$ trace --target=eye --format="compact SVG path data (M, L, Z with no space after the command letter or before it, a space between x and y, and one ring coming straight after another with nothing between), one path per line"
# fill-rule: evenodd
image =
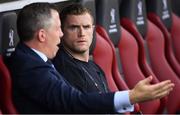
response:
M68 29L72 31L77 31L79 28L79 26L78 26L72 25L74 26L69 26Z
M86 30L88 30L92 28L92 26L90 25L86 25L82 27Z

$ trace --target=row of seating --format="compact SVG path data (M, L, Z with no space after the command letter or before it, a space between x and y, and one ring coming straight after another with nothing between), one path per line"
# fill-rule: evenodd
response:
M166 108L168 113L176 113L180 108L180 94L177 92L180 91L179 69L180 65L180 48L178 45L179 41L178 37L180 33L180 18L171 12L170 0L131 0L75 0L78 2L92 9L96 22L96 28L90 54L92 54L94 61L104 70L110 91L124 90L133 88L137 82L151 75L153 76L152 84L168 79L175 83L175 87L168 97L135 105L135 113L142 111L142 113L163 113ZM9 56L13 52L18 41L18 36L16 30L16 19L17 17L16 12L5 12L0 15L0 54L4 56ZM3 63L2 56L0 59L0 73L2 77L0 79L0 108L3 113L17 113L13 106L13 103L11 99L11 81L6 67Z
M177 59L180 59L178 56L179 51L175 45L180 42L175 33L178 33L180 25L179 25L180 18L171 13L170 1L163 0L150 1L138 0L121 0L123 1L113 0L110 1L106 0L95 0L96 10L96 32L102 36L111 46L113 51L112 55L107 57L106 61L102 60L98 60L94 59L104 70L107 74L109 85L112 89L115 83L119 90L122 90L125 86L121 78L124 77L126 83L129 88L133 88L137 82L145 78L150 75L154 76L153 83L157 83L164 80L170 79L176 85L172 93L167 98L163 98L160 100L156 100L140 104L140 108L143 113L162 113L166 106L169 113L174 113L180 109L180 99L178 98L180 94L176 93L180 90L179 69L180 65ZM160 26L155 23L151 19L151 15L152 13L156 14L156 17L158 17L162 24L165 30L167 25L175 30L170 29L170 32L164 33ZM112 66L103 65L103 62L107 62L109 58L114 60L108 65ZM174 52L171 43L172 39L176 40L173 45L174 47ZM114 81L109 78L109 73L111 73ZM146 6L150 6L151 10L147 8L148 14L146 11ZM100 54L94 53L94 57ZM119 70L117 68L117 61L119 66ZM166 36L167 33L170 36ZM160 14L158 16L157 12ZM105 47L104 45L100 47ZM122 74L120 76L119 72ZM176 27L173 25L176 24Z
M133 35L136 40L139 47L139 65L145 76L152 75L153 75L149 68L150 68L150 66L154 73L156 78L160 81L164 80L169 79L176 84L176 85L173 91L168 97L167 108L169 113L173 113L180 109L180 103L179 94L177 93L180 89L180 83L179 78L180 76L179 71L180 63L176 60L180 58L180 57L175 58L174 52L172 48L173 48L171 43L172 39L176 39L176 42L180 41L176 38L174 36L178 37L174 34L168 33L168 31L164 32L161 28L162 28L166 29L165 25L166 26L170 28L174 28L171 22L176 23L180 28L180 20L179 18L177 22L174 22L172 15L170 4L170 0L159 0L153 1L147 0L145 4L145 0L136 0L132 2L132 1L128 0L124 0L121 4L120 12L121 16L121 25L125 28ZM179 31L177 27L174 31ZM135 10L135 13L131 12ZM176 49L178 53L178 51L180 49ZM174 46L177 44L175 43L173 45ZM146 7L147 5L147 9L146 11ZM154 23L157 22L158 20L158 23ZM154 16L151 15L153 14ZM170 36L173 35L172 37Z
M96 4L97 16L102 17L101 20L98 17L97 19L97 23L99 30L97 30L111 45L114 50L114 52L116 51L118 52L114 55L117 55L121 58L115 58L119 60L118 62L122 62L119 64L121 68L120 73L121 71L121 75L123 75L127 85L130 88L134 87L135 84L146 77L142 72L140 66L139 68L138 59L138 45L132 35L126 30L122 27L120 27L120 25L119 20L120 22L119 13L119 4L117 0L109 1L108 0L104 1L103 0L101 1L97 1L100 2ZM160 106L160 100L154 100L156 101L151 101L140 104L140 108L143 113L158 113ZM118 85L120 85L122 81L120 82L118 82L121 77L119 74L115 74L117 75L114 75L115 81L118 86L119 90L121 90L121 86ZM114 19L114 23L112 19L112 18L114 18L111 16L115 16ZM103 7L107 9L103 11ZM105 34L106 31L109 34ZM151 108L151 106L154 106L154 108ZM100 6L102 4L105 6ZM113 27L114 25L114 28L110 28ZM112 42L110 41L111 39L112 41ZM118 66L114 67L117 68L117 67ZM162 112L161 110L160 114ZM113 13L114 11L114 15Z

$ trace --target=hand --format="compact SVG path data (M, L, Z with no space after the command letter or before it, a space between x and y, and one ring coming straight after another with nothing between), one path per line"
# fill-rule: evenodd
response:
M174 84L169 80L163 81L159 83L155 84L150 84L150 83L152 80L152 76L149 76L149 77L145 79L138 82L133 89L129 91L129 93L131 104L133 104L146 101L156 99L161 98L169 94L169 92L173 90Z

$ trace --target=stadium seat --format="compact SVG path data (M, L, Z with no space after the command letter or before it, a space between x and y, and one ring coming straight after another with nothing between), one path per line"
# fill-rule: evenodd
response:
M180 91L180 81L178 77L171 67L168 63L165 56L165 44L164 37L160 29L154 24L146 18L146 10L145 1L143 0L132 0L134 1L128 0L123 0L121 6L120 10L121 12L121 23L125 29L126 28L132 34L138 43L139 48L141 49L139 54L140 58L139 62L144 71L144 73L147 73L147 67L145 67L149 64L143 64L148 62L156 76L160 81L161 81L169 79L175 84L174 90L172 91L168 97L167 107L169 113L175 113L177 110L179 106L179 98L180 94L176 92ZM170 108L172 108L175 110L170 110Z
M10 74L5 64L4 65L4 60L9 57L14 50L15 52L15 47L19 39L17 34L16 27L16 22L17 16L15 12L6 12L1 14L0 15L0 107L3 114L16 114L17 112L13 104L12 99L12 93L11 88L12 84L11 83L11 79Z
M179 38L180 34L180 21L179 17L175 15L172 11L171 6L171 1L169 0L158 0L154 1L150 0L147 0L146 3L147 3L148 19L150 20L159 27L162 32L163 32L165 40L165 54L168 62L179 77L180 79L180 44L179 46L180 40Z
M178 59L179 65L180 63L180 45L177 43L180 43L180 38L179 40L180 32L180 17L176 16L178 15L172 14L172 20L173 18L171 29L168 29L171 34L172 39L173 43L174 50L177 61Z
M17 114L17 112L13 104L12 97L11 79L10 74L8 70L3 61L3 59L1 55L0 57L0 107L2 111L3 114Z
M129 89L125 82L124 81L120 76L118 68L117 63L115 56L115 52L114 50L108 42L98 33L99 29L99 27L96 27L96 37L93 39L96 39L94 43L91 44L95 44L95 46L93 50L91 49L93 57L93 59L95 62L97 64L102 68L105 73L108 84L110 91L127 90ZM135 104L135 111L132 113L139 113L141 112L138 104ZM118 78L113 76L119 76ZM119 82L118 83L118 84L115 83Z
M117 60L118 58L119 71L121 74L121 76L117 74L117 75L114 76L115 81L117 85L117 86L121 83L118 83L118 79L120 79L122 75L123 76L127 84L130 88L133 88L137 82L149 76L151 74L145 75L144 74L139 66L138 61L139 57L139 48L136 41L130 33L126 31L123 27L120 26L119 20L119 1L117 0L110 0L112 1L106 0L99 0L97 1L96 2L96 13L97 11L96 17L99 17L95 20L97 20L97 27L99 34L105 38L112 46L116 52ZM147 102L139 104L142 111L142 113L160 113L160 106L164 107L160 104L165 103L165 102L164 98L163 101L157 100ZM153 82L156 83L159 81L154 77ZM151 105L152 106L154 107L152 109Z
M112 73L113 66L112 61L113 63L113 54L111 46L109 45L107 41L106 42L102 36L100 36L96 31L96 37L93 39L97 39L93 42L95 42L95 46L93 52L92 51L93 59L95 62L96 63L102 68L105 73L109 88L112 91L117 91L118 89L114 81Z

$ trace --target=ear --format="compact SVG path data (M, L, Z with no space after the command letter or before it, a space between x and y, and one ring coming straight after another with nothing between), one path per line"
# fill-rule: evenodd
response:
M44 29L40 29L38 32L38 39L40 42L44 42L46 40L47 34L46 36L46 31Z

